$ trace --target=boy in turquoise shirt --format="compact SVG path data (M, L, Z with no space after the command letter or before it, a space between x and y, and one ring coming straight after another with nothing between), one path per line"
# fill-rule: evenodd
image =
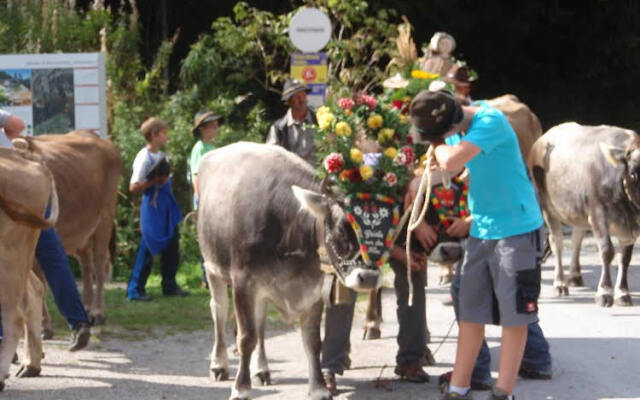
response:
M543 221L534 189L521 156L516 135L502 112L491 107L461 106L449 92L434 92L422 91L414 98L411 105L412 134L416 140L430 142L435 145L435 161L447 171L458 171L465 165L470 172L469 203L472 219L471 229L462 266L459 310L460 328L456 358L450 386L443 399L471 399L470 386L471 376L484 336L484 323L500 324L503 328L499 376L492 393L491 400L513 400L513 391L527 336L527 324L537 321L537 301L540 289L540 265ZM457 132L465 134L459 143L452 145L444 144L443 139Z
M194 209L197 209L198 197L198 181L197 176L199 163L202 157L208 152L216 148L213 142L217 134L219 126L222 121L222 116L215 115L212 111L198 112L194 119L194 126L192 132L198 140L193 147L190 155L189 164L194 196Z

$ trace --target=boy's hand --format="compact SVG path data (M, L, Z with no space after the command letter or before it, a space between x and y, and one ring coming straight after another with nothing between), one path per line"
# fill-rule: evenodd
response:
M411 267L412 271L419 271L425 268L427 259L424 253L420 252L410 251L411 263ZM406 252L405 248L395 244L391 250L391 257L405 264L407 264Z
M428 251L436 244L438 236L434 228L422 221L418 226L413 232L413 234L424 249Z
M453 237L464 237L469 234L471 222L471 218L463 218L452 217L448 219L453 223L447 228L446 233Z

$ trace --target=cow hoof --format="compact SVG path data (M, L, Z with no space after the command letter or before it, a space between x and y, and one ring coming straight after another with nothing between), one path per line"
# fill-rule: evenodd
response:
M92 316L91 324L94 326L101 326L105 325L106 321L106 318L103 316L94 316L93 318Z
M270 372L268 371L263 371L254 375L252 379L252 384L255 386L270 386L271 384Z
M212 368L210 371L210 377L215 381L224 381L229 379L229 373L227 369L225 368Z
M608 294L604 295L596 296L595 300L596 304L597 304L602 307L611 307L613 304L613 296Z
M0 382L0 392L2 392L5 386L5 383L4 382Z
M555 292L555 296L558 297L568 296L569 294L569 292L568 287L564 286L559 286L561 287L556 287L554 288Z
M309 400L332 400L332 396L329 390L325 388L321 388L314 390L308 395Z
M54 333L52 329L44 328L41 336L42 340L49 340L53 339L54 335Z
M22 366L16 374L17 379L18 378L28 378L40 376L41 372L41 368L37 368L29 366Z
M379 328L372 327L370 328L365 328L364 334L363 336L363 340L375 340L380 339L381 335L381 332Z
M582 276L576 276L569 278L567 281L567 285L571 287L580 287L584 286L584 282Z
M11 362L13 364L17 364L15 365L19 364L19 359L17 353L14 353L14 355Z
M615 305L620 306L631 306L633 305L632 300L630 295L624 295L615 299Z
M423 366L435 366L436 362L434 357L431 351L428 347L425 347L425 351L424 355Z

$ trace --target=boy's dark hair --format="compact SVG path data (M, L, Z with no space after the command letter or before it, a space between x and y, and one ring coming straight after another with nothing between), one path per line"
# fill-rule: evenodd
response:
M151 141L153 134L169 127L166 122L158 118L154 117L150 117L143 122L140 129L147 143Z

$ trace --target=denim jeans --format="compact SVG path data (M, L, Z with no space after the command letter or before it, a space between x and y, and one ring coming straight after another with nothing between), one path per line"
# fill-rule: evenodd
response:
M536 322L528 325L528 334L523 358L522 365L531 369L541 372L551 372L551 356L549 350L549 345L538 323ZM479 353L472 375L472 381L491 383L491 371L490 367L491 361L491 355L486 340L483 340L482 346ZM457 319L458 315L460 283L461 278L460 275L461 262L458 262L455 267L455 272L451 287L451 293L453 300L454 311Z
M135 299L145 294L145 288L148 277L150 274L153 261L153 257L147 248L143 240L141 239L138 249L135 263L128 283L127 292L128 299ZM178 288L175 279L179 262L179 232L176 228L174 235L166 249L162 253L162 265L161 269L163 294L174 294Z

